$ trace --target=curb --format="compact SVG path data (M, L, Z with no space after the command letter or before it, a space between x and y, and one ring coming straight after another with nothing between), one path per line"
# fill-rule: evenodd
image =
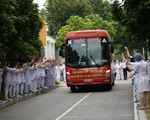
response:
M139 110L137 107L137 103L135 103L134 100L135 102L135 96L134 98L135 94L135 90L133 86L133 101L134 99L133 103L134 102L134 120L147 120L146 114L145 114L144 110Z
M134 120L140 120L139 117L137 106L138 105L134 102L135 100L135 96L134 98L135 94L135 90L133 86L133 96L134 108Z
M3 108L11 105L19 102L33 97L47 92L57 88L60 86L55 86L55 87L44 89L41 90L34 93L25 94L22 96L17 97L19 98L12 99L1 101L0 102L0 109L2 109Z

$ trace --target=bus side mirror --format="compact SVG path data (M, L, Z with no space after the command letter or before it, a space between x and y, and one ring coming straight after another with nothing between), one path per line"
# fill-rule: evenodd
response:
M115 47L111 46L111 53L114 53L114 48Z
M59 56L61 56L62 58L63 54L63 50L61 48L59 51Z
M65 44L62 44L60 47L59 52L59 56L64 57L64 50Z

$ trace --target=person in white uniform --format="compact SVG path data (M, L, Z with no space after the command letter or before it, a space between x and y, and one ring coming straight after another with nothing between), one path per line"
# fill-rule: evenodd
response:
M29 94L29 90L30 90L32 75L31 77L30 70L33 68L29 66L31 65L28 64L25 69L25 94Z
M66 81L66 74L65 63L63 63L61 67L62 74L63 76L63 80Z
M122 80L122 66L121 61L119 61L117 62L115 68L116 66L116 79L118 80Z
M134 86L135 96L134 96L136 101L135 102L138 102L137 107L140 107L141 106L141 102L140 102L140 92L139 92L139 84L138 81L140 80L138 79L138 73L136 73L134 74L134 71L133 71L135 66L138 64L138 61L134 60L134 62L130 62L130 59L126 59L123 53L122 53L122 58L126 62L126 65L129 72L130 72L131 75L132 75L132 82L134 82L132 84ZM133 73L134 75L132 75Z
M25 70L24 70L26 66L26 64L23 64L20 70L21 74L21 82L20 91L20 95L23 95L24 94L25 82Z
M134 82L133 81L134 85L133 83L135 90L135 99L136 101L134 102L138 102L138 106L142 105L141 104L140 97L139 86L139 82L138 73L136 73L134 74L134 71L130 71L132 72L130 73L135 75L132 76L132 78ZM134 70L135 66L139 63L136 61L134 62L130 62L130 64L132 68L132 70Z
M54 75L55 71L54 73L55 67L53 59L50 63L51 64L50 69L50 88L54 87L55 85L55 73Z
M139 53L135 53L134 58L135 59L138 61L138 64L135 66L133 71L135 72L130 76L132 76L134 74L138 74L138 77L139 81L138 79L139 85L139 91L141 95L140 96L141 101L141 105L140 109L148 108L148 109L150 108L149 105L149 96L148 91L150 91L150 85L148 73L148 63L142 60L142 55Z
M20 65L19 61L16 65L16 97L20 96L19 95L19 93L21 85L21 73L20 69Z
M46 89L48 88L45 86L44 87L46 77L46 73L45 68L46 70L46 65L44 61L41 66L41 83L40 87L43 89L43 88Z
M46 70L46 75L45 86L49 88L50 86L50 76L51 78L50 73L50 69L51 65L49 60L47 61Z
M56 79L58 83L60 83L61 75L61 69L59 64L57 62L56 69Z
M10 63L8 63L6 67L6 74L4 79L5 85L5 90L4 88L5 94L5 99L13 98L13 94L15 90L15 84L14 79L15 81L15 75L14 77L15 73L15 68L11 68L10 65Z

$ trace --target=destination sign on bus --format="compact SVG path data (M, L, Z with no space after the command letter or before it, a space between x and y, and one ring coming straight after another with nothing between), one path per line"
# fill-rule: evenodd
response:
M100 43L101 41L101 39L99 38L89 38L87 39L75 39L73 40L73 44L81 44L86 43L87 40L87 43Z

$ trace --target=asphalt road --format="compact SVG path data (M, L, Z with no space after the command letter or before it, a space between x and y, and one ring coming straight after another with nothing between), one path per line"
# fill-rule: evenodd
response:
M17 103L13 105L0 110L0 120L134 120L134 113L132 88L131 81L127 80L129 81L116 81L116 84L111 91L107 91L97 88L99 89L94 89L86 90L88 89L78 91L77 93L71 93L69 88L67 87L66 86L64 82L61 82L60 87L44 94L39 95L30 99Z

